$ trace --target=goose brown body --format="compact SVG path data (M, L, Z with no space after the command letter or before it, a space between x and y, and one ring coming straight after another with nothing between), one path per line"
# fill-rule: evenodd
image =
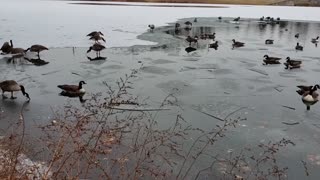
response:
M85 91L82 86L83 84L87 84L83 81L81 81L80 80L79 85L68 85L66 84L62 85L58 85L57 87L69 93L73 93L77 94L77 93L81 94L85 93Z
M106 48L106 47L100 44L96 43L92 46L88 48L90 49L86 52L88 53L92 50L96 51L98 57L99 55L100 57L100 51Z
M11 92L11 99L13 99L17 97L13 97L13 92L18 91L22 91L23 95L27 97L30 100L29 94L25 92L25 90L24 86L18 84L16 81L12 80L7 80L0 82L0 87L2 91L2 96L5 97L4 94L6 92Z
M105 43L106 41L106 40L98 34L92 36L88 39L90 40L94 40L96 43L100 40L104 41Z
M302 102L307 106L307 110L310 110L310 106L313 105L318 102L318 98L319 94L316 92L320 87L317 83L317 85L311 86L296 86L300 89L296 91L299 95L301 95Z
M31 47L26 50L26 51L30 50L32 52L36 52L38 55L38 57L40 52L46 50L50 50L48 48L42 45L36 44L37 45L32 45Z
M245 43L237 41L234 39L231 41L233 42L232 46L235 47L242 47L246 44Z

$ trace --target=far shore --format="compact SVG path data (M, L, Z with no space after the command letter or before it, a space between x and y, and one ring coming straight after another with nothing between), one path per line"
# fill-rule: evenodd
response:
M171 7L189 7L191 6L178 5L173 3L199 4L217 4L244 5L265 5L286 6L306 6L319 7L320 5L320 1L297 0L172 0L168 1L160 0L73 0L76 1L90 1L92 2L74 3L71 4L75 4L96 5L112 5L125 6L125 4L116 4L113 2L126 2L131 3L135 2L146 3L166 3L173 4L169 6ZM150 5L144 4L146 5L130 5L133 6L151 6L162 7L166 7L169 5ZM201 7L210 8L220 8L223 6L216 6L218 7L210 6L203 6L195 5L192 7L196 7L203 8Z

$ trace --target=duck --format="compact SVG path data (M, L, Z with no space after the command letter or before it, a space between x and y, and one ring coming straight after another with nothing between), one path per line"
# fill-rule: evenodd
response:
M300 67L302 63L302 61L296 60L291 60L290 57L287 57L286 60L287 61L283 64L287 67L284 69L289 69L290 68L291 69L296 68L300 68Z
M275 57L269 57L268 55L264 55L264 59L263 60L265 64L265 65L272 64L280 64L279 60L281 60L281 58Z
M186 39L187 42L189 42L189 46L191 46L192 41L193 43L197 43L198 45L198 36L196 36L193 38L190 36L189 35Z
M98 35L104 36L104 34L100 31L94 31L90 33L86 36L90 36L90 37Z
M39 53L42 51L46 50L50 50L48 48L42 45L36 44L34 45L33 45L29 48L27 48L26 53L29 49L31 53L32 52L36 52L38 57L40 57Z
M1 50L3 54L9 54L12 48L13 48L13 44L11 39L10 41L10 45L9 42L5 42L2 46L0 50Z
M215 42L208 45L208 48L212 48L216 50L217 50L218 46L218 41L215 41Z
M222 17L220 16L217 18L220 20L222 20Z
M98 58L100 55L100 51L106 48L106 47L100 44L96 43L94 45L89 47L89 50L87 50L87 54L88 53L92 50L96 51L96 54Z
M299 45L299 44L298 42L295 48L296 50L303 51L303 46Z
M295 33L295 38L299 38L299 33L297 33L296 35Z
M243 47L245 43L237 41L234 39L232 39L233 43L232 46L235 47Z
M265 40L265 44L273 44L274 40L270 39L266 39L268 40Z
M90 37L89 40L94 40L96 44L97 42L98 44L99 40L103 40L102 41L106 42L106 40L98 34L95 35Z
M12 80L6 80L1 82L0 83L0 87L2 91L2 95L4 99L5 98L7 97L3 94L6 92L11 92L11 99L15 99L17 98L13 96L13 92L16 91L21 91L24 96L27 97L28 101L30 101L31 97L30 99L28 92L27 94L23 85L19 85L16 81Z
M83 89L83 84L86 84L85 81L81 81L80 80L79 85L68 85L66 84L62 85L58 85L57 87L63 90L64 92L65 90L65 93L76 95L76 94L80 95L85 93L86 92L84 88Z
M312 38L311 42L314 43L318 43L319 41L319 36L315 37L317 38Z
M307 107L308 112L310 110L310 106L313 105L318 102L318 98L319 94L316 92L320 87L317 83L316 85L312 86L296 86L300 89L296 91L298 92L297 93L302 96L302 101Z
M277 17L276 20L279 21L281 20L280 17Z
M153 24L149 24L148 27L149 27L151 32L153 32L154 28L155 30L155 25Z
M188 53L192 52L197 50L198 49L188 46L190 47L185 48L185 51Z

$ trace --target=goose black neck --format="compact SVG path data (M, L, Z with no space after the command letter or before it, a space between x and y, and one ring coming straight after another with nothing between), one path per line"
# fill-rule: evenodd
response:
M82 82L79 82L79 89L82 89Z
M20 85L21 91L25 97L26 97L30 100L29 94L25 92L25 90L24 86Z

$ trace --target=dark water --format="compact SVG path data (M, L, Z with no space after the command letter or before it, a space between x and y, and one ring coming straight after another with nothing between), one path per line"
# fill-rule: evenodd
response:
M303 168L300 161L304 160L308 162L311 168L318 168L320 160L312 161L308 159L308 155L318 155L320 146L319 142L320 112L318 103L311 107L311 111L307 111L296 91L296 85L312 85L319 82L320 62L319 49L310 40L320 34L320 23L304 22L290 22L282 21L278 24L270 24L262 25L256 20L243 20L238 23L234 23L227 19L220 21L216 18L198 18L198 22L194 23L191 31L182 29L177 35L174 30L174 23L158 28L152 33L148 32L138 37L142 39L159 42L157 46L136 46L125 48L117 48L107 49L100 54L105 60L95 60L95 53L86 55L87 48L63 48L51 49L41 55L41 60L28 61L24 59L18 60L14 63L5 58L0 58L0 79L14 79L25 86L32 99L25 110L25 116L29 133L33 136L37 136L38 129L34 125L47 122L52 116L52 109L58 109L67 104L81 105L78 99L59 96L58 84L76 84L81 80L86 81L87 94L105 91L104 81L115 87L117 80L143 64L142 68L134 82L134 94L143 97L150 97L150 106L157 106L170 93L174 93L183 109L182 113L186 120L198 128L210 129L220 122L200 112L204 112L223 118L232 112L238 111L229 117L245 117L248 121L241 122L239 127L230 131L227 140L220 144L219 148L224 154L230 149L238 150L246 145L254 145L260 142L274 141L287 138L295 142L297 146L281 151L281 162L289 166L290 179L303 179ZM1 117L0 124L4 131L13 120L18 118L18 113L25 99L21 94L17 92L18 100L0 100ZM193 45L197 50L188 54L184 51L188 44L185 40L187 35L192 36L215 32L219 46L217 50L207 48L211 40L199 40L199 45ZM282 64L287 56L304 61L301 69L285 70L283 64L262 66L262 59L265 54L282 58ZM174 121L175 112L162 112L159 117L159 124L164 127ZM245 43L244 47L232 49L232 38ZM294 50L297 41L305 47L301 53ZM264 45L265 39L274 39L274 45ZM317 179L318 171L312 171L310 179ZM298 125L286 125L281 122L298 122ZM34 54L30 53L28 59L36 59ZM300 33L299 40L294 37L295 33ZM194 19L185 19L178 22L184 27L183 21ZM283 106L290 106L296 110L289 109Z

